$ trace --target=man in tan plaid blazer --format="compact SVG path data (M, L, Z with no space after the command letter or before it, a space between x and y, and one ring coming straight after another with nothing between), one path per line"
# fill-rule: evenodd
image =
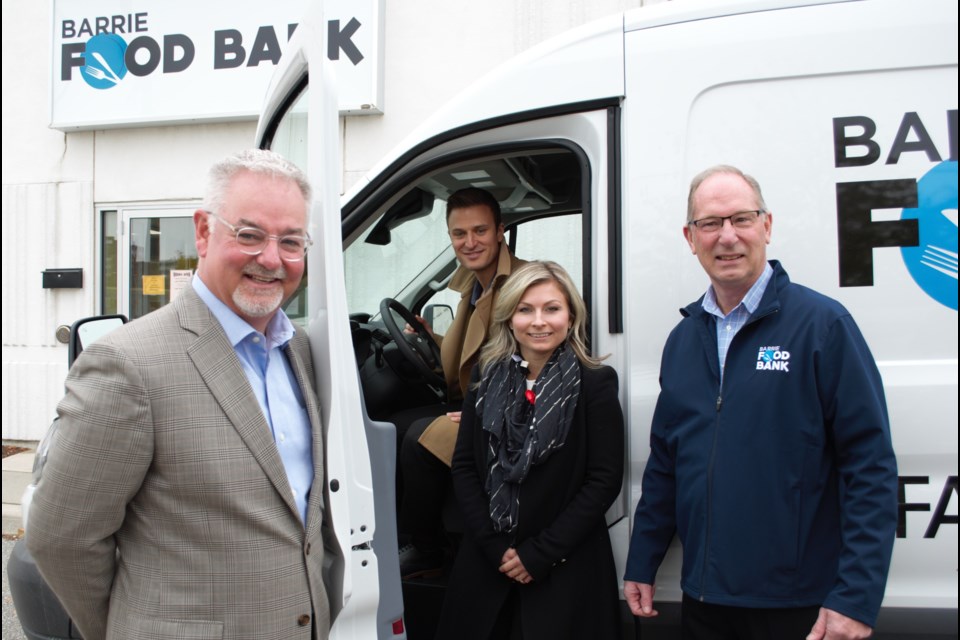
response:
M303 273L310 189L301 171L275 153L253 150L230 157L214 166L204 206L194 214L199 263L193 284L170 304L111 333L85 350L68 374L65 397L59 405L60 428L31 507L27 543L41 571L86 640L102 638L188 638L325 639L329 632L330 610L322 573L325 551L323 437L320 408L313 387L313 367L306 335L296 330L278 306L296 290Z

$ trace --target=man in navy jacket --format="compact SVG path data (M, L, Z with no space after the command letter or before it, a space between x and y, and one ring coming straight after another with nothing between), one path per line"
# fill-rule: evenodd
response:
M897 515L897 475L881 378L868 348L852 317L838 302L792 282L778 262L765 260L773 222L756 181L732 166L717 166L700 173L691 184L684 237L712 281L704 297L681 311L684 317L668 338L661 361L661 390L652 424L650 457L644 475L625 574L625 597L635 616L652 617L656 573L675 532L683 545L682 624L685 638L868 638L881 605L895 534Z

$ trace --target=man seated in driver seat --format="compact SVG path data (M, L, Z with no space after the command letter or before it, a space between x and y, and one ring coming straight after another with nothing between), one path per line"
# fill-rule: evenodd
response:
M491 193L479 188L466 188L453 193L447 201L446 220L453 248L460 264L447 287L462 294L451 328L443 337L433 336L440 344L442 366L447 387L447 405L430 407L424 417L414 420L403 436L399 459L403 487L398 520L399 531L409 536L411 543L402 548L400 554L401 576L405 578L436 575L443 565L447 545L441 520L443 502L450 483L450 464L460 420L460 407L481 348L487 339L492 311L500 288L509 275L525 262L512 256L504 242L504 230L499 203Z

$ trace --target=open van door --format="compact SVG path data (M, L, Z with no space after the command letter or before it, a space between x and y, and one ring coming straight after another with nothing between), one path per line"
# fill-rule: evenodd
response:
M336 91L325 56L326 48L322 3L317 3L315 12L302 21L269 90L256 137L259 146L281 152L306 172L315 191L310 216L310 232L315 242L307 257L307 286L287 304L299 308L308 332L316 374L316 391L322 408L326 481L324 496L328 528L325 582L331 601L331 639L388 638L404 637L400 606L381 617L377 615L379 595L378 561L372 547L378 520L374 514L374 496L367 432L376 440L378 427L364 417L348 321L340 241L338 119ZM313 82L307 87L308 73Z

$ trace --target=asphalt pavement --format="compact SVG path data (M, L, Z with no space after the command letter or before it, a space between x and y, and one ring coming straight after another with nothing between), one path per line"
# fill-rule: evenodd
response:
M2 640L27 640L23 632L17 617L10 591L7 575L7 566L15 541L9 539L5 536L2 542L2 595L3 599L2 614Z

